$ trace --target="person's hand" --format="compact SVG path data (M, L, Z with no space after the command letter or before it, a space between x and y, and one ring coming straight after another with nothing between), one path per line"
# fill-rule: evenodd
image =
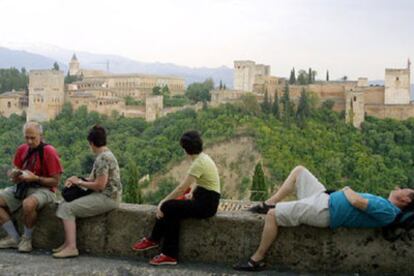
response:
M72 176L66 180L64 184L64 186L69 188L70 187L73 185L77 185L77 183L78 183L80 179L76 176Z
M24 170L20 176L18 176L18 180L21 182L34 182L39 180L39 177L32 172L28 170Z
M161 212L161 207L163 203L164 202L159 202L161 203L157 206L156 215L157 219L160 219L164 217L164 215L162 211Z

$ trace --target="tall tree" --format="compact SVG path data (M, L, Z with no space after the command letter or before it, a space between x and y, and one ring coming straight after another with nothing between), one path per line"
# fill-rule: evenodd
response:
M137 165L134 160L129 160L126 168L124 177L126 181L125 190L123 194L123 201L127 203L138 203L138 204L142 203L142 195L141 188L139 184L139 170Z
M269 98L267 88L264 95L264 99L261 105L262 111L263 112L267 114L269 114L270 113L272 108L271 103Z
M286 127L288 127L290 124L291 109L291 105L289 91L289 85L286 83L282 100L283 106L283 120Z
M254 175L253 175L251 191L250 200L255 201L263 201L267 198L268 194L263 169L261 163L259 161L255 167Z
M272 107L272 114L278 119L280 119L280 108L279 97L276 89L274 96Z
M296 83L296 78L295 69L294 67L291 71L289 80L289 84L291 84L291 85Z
M313 82L313 77L312 70L310 67L308 70L308 84L314 83Z
M57 62L54 62L53 67L52 69L56 71L59 71L60 70L59 66Z
M299 101L297 110L296 115L296 120L299 127L303 128L305 125L305 121L308 116L309 118L310 112L310 105L307 93L306 93L304 88L302 88L301 95Z
M329 70L327 70L326 75L326 81L329 82Z
M222 90L223 88L223 84L221 79L219 85L219 90Z

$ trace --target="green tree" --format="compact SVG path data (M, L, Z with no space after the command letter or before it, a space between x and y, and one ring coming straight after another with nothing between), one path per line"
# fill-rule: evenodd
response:
M250 200L255 201L263 201L267 199L268 195L267 187L266 184L264 174L261 163L259 161L255 167L254 175L253 175L251 191Z
M152 94L155 95L162 95L161 87L159 86L154 86L152 90Z
M292 115L292 111L289 91L289 85L286 83L283 96L282 98L283 110L283 120L286 127L288 127L290 124L290 118Z
M297 80L298 84L303 85L305 85L309 83L309 78L308 73L304 70L299 70Z
M299 101L297 110L296 115L296 120L299 127L303 128L305 125L305 121L310 115L310 105L309 100L304 88L302 88L301 95Z
M168 85L164 85L161 90L162 95L167 96L171 93L170 92Z
M28 78L27 73L25 68L21 68L22 72L20 72L15 68L10 68L8 69L0 69L0 93L1 93L14 90L18 91L19 90L23 90L27 89L28 85Z
M271 113L272 105L269 98L267 88L264 95L264 99L261 105L262 112L267 113L265 114L269 114Z
M221 79L219 85L219 90L222 90L223 88L223 84Z
M329 82L329 72L327 69L326 74L326 81Z
M56 71L59 71L60 70L59 66L57 62L54 62L53 64L53 68L52 69Z
M313 82L313 77L312 70L310 67L308 70L308 84L314 83Z
M280 105L279 98L277 90L276 89L274 96L274 98L272 106L272 114L278 119L280 119Z
M187 97L194 102L205 101L210 101L211 98L210 91L214 89L214 83L212 79L208 79L202 83L193 83L189 85L185 93L186 97Z
M294 67L291 71L289 80L289 84L293 85L294 84L296 83L296 78L295 69Z
M142 193L141 188L139 182L139 169L137 165L134 160L130 159L124 173L123 177L125 180L125 187L123 193L123 201L127 203L134 203L141 204L143 200L142 197Z

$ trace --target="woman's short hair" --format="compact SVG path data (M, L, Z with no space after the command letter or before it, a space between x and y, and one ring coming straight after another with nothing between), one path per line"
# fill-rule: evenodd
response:
M87 138L88 141L97 147L101 147L106 145L107 141L106 140L106 129L99 125L94 125L89 131Z
M192 130L193 131L188 131L183 134L180 140L180 144L182 148L186 151L187 154L192 155L201 153L203 150L203 141L202 141L200 133L196 131Z

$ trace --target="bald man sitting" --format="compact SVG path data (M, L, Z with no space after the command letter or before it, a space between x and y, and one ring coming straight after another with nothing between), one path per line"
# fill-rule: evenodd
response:
M17 248L21 252L28 252L32 251L32 233L36 220L38 212L44 205L55 202L55 194L61 175L63 171L58 154L54 147L42 142L43 131L41 124L34 122L29 122L24 125L23 130L24 138L26 143L18 147L13 160L14 169L9 174L13 186L7 188L0 193L0 223L8 235L0 241L0 249ZM22 206L24 227L24 235L20 237L13 223L10 218L11 214L20 208Z

